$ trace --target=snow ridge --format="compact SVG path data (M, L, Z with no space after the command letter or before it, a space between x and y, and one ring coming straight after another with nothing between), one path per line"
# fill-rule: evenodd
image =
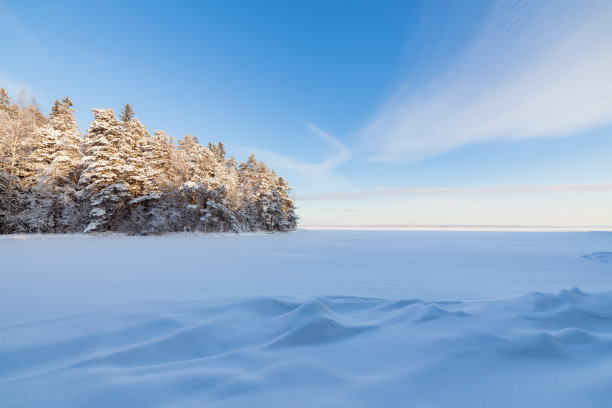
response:
M554 293L535 292L519 297L495 300L433 302L416 299L386 299L349 296L330 296L307 299L264 297L221 302L158 301L32 321L0 325L0 395L4 395L6 407L28 406L67 407L127 406L132 402L142 406L185 407L204 401L214 402L215 406L261 406L265 403L291 400L291 406L311 406L330 401L336 406L388 406L399 398L416 405L428 401L430 406L442 406L450 399L473 406L516 406L529 394L531 398L557 390L557 394L547 396L558 406L574 406L588 400L591 406L604 406L610 399L609 377L601 377L600 367L612 365L612 292L587 293L575 288ZM521 387L545 373L555 380L531 383L541 391L514 396L501 405L505 392ZM461 384L476 383L482 395L477 396L460 392ZM329 391L325 400L309 392L313 387ZM444 387L446 393L434 393Z

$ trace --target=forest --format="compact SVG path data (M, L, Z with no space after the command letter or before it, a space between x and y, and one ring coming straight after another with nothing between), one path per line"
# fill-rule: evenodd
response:
M251 155L246 162L238 163L234 157L227 158L224 143L209 143L204 147L195 136L187 135L177 142L164 131L156 130L152 135L136 117L131 106L126 104L118 118L112 109L92 109L94 119L84 135L80 134L72 101L68 97L56 100L49 114L42 113L36 101L23 91L15 101L4 89L0 89L0 233L66 233L115 232L144 235L186 231L203 232L287 231L295 229L298 221L288 182Z

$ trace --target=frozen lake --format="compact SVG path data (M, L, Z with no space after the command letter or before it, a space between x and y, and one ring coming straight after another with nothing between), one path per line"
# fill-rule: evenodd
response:
M421 406L426 407L609 406L612 396L612 232L309 231L303 230L288 234L186 235L155 237L95 236L0 236L0 399L6 407L113 407L134 406L189 407L211 402L214 406L341 406L354 407Z

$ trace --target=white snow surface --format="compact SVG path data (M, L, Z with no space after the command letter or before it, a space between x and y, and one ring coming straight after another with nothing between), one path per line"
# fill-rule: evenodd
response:
M612 403L612 232L307 231L284 234L180 235L155 237L99 236L13 236L0 238L0 407L417 407L610 407Z

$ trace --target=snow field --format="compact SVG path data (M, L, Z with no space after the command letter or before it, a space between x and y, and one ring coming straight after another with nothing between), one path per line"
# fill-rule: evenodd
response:
M13 237L0 239L0 254L5 261L1 272L0 369L0 397L5 407L123 407L127 406L182 407L209 405L217 407L271 406L372 407L403 406L428 407L608 407L612 398L612 275L609 262L610 233L321 232L300 231L281 235L134 237Z

